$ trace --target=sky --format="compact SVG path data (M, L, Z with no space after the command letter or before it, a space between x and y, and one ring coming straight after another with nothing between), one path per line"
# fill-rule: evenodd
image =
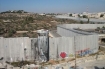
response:
M105 0L0 0L0 12L11 10L24 10L29 12L42 13L77 13L88 12L86 11L91 12L105 12Z

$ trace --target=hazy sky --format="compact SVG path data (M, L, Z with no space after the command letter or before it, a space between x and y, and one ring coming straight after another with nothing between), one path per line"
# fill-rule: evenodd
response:
M87 6L88 8L88 12L101 12L99 11L105 12L105 0L0 0L0 12L10 10L24 10L29 12L42 13L70 13L68 12L73 13L77 13L86 12L87 10Z

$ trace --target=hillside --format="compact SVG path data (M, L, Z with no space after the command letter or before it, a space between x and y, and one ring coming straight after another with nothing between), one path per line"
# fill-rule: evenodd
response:
M1 13L0 16L0 37L37 37L37 33L34 31L41 29L53 30L56 29L56 25L60 24L69 23L76 23L76 21L68 19L56 19L53 15L47 14L49 15L42 15L35 13Z

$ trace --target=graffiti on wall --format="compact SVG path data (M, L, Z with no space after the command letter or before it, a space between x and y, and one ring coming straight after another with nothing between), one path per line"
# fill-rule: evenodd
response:
M68 57L67 56L66 52L61 52L60 55L62 58Z
M85 55L94 53L94 50L97 50L94 48L95 49L86 48L85 49L77 51L76 52L77 55L84 56ZM73 57L76 56L72 53L67 54L67 52L65 57Z
M81 56L83 56L89 53L89 48L87 48L82 50L76 51L76 55L77 54Z
M88 54L92 54L94 50L89 48L87 48L82 50L76 51L76 55L77 54L81 56L87 55Z

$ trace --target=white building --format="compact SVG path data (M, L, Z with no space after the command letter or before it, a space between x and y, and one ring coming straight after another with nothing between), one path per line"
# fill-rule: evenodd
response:
M78 13L73 13L72 16L74 17L78 17Z

